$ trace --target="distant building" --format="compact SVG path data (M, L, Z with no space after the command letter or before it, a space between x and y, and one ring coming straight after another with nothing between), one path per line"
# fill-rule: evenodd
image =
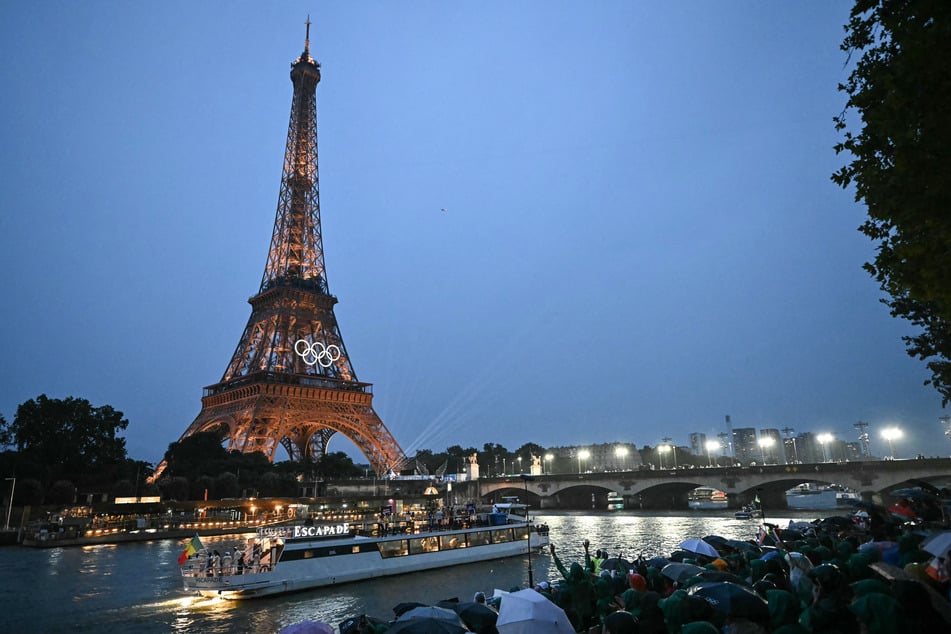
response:
M755 428L733 428L733 443L736 461L747 467L752 462L757 462L761 461L759 447L757 441L757 436Z
M706 456L706 446L707 438L705 433L694 432L689 435L689 449L691 454L695 456Z

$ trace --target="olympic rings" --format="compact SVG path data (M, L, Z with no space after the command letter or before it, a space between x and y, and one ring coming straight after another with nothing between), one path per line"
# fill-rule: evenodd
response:
M341 357L341 350L335 345L325 345L320 342L316 342L312 343L304 339L300 339L295 344L295 352L304 362L307 366L313 366L318 363L324 368L328 368Z

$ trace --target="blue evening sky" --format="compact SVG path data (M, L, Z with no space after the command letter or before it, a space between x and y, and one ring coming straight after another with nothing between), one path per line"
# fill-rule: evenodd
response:
M944 412L923 364L906 356L901 338L910 327L890 317L874 281L861 269L874 247L857 229L865 210L828 178L845 159L834 155L833 117L842 110L846 55L839 50L850 2L549 2L133 2L18 0L0 6L0 130L1 413L11 421L18 404L42 393L111 405L127 414L129 456L155 462L197 416L202 387L218 382L243 330L264 266L277 202L292 89L288 64L302 52L306 15L313 20L311 49L324 74L318 90L322 224L330 289L341 300L335 310L358 378L375 384L375 408L405 450L498 442L513 450L529 440L547 446L621 441L654 445L665 435L684 445L690 432L721 433L727 413L736 427L790 427L855 439L854 422L870 422L875 454L887 453L878 433L889 424L905 429L898 456L949 454L938 419ZM353 453L353 445L338 434L329 448Z

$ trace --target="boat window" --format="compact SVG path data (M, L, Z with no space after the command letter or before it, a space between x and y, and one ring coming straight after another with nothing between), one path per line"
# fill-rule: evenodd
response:
M430 536L429 537L415 538L409 540L409 548L410 554L417 554L438 551L439 549L439 541L437 536Z
M525 527L522 527L514 529L515 533L515 540L523 540L528 539L528 529Z
M409 555L409 552L407 540L394 540L392 541L378 542L378 546L380 553L383 558L386 558Z
M477 531L469 534L469 544L472 546L487 545L492 543L490 531Z
M513 541L513 535L511 529L505 529L501 530L493 531L492 537L493 543L497 543L508 542Z
M460 535L444 535L439 538L440 542L439 546L440 550L448 550L467 547L464 536Z
M303 552L303 558L305 559L309 559L314 557L314 551L309 549Z

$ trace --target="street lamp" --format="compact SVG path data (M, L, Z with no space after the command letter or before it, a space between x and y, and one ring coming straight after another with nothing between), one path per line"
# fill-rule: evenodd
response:
M889 446L890 456L891 460L895 458L895 454L893 445L893 441L901 438L903 434L899 428L892 427L894 428L887 428L882 430L881 434L883 438L887 440Z
M628 448L620 445L615 448L615 454L617 458L621 461L622 470L626 470L626 457L628 454Z
M707 451L709 463L711 467L713 464L711 452L719 450L721 445L718 441L712 440L706 441L705 447Z
M579 468L579 474L582 473L582 461L587 460L590 456L590 451L582 449L577 453Z
M15 485L16 477L12 477L10 478L5 478L6 481L12 481L10 495L9 504L6 519L5 529L9 531L10 525L10 519L11 515L14 496Z
M522 473L522 466L521 468L522 462L522 456L518 455L520 456L517 456L518 466L519 473Z
M771 448L775 442L774 438L767 436L762 436L758 439L758 443L761 449L763 464L767 464L766 453L767 448Z
M549 476L551 473L551 462L555 456L551 453L547 453L544 457L545 460L548 464L548 470Z
M664 469L664 455L670 450L670 446L665 444L659 444L657 448L659 459L661 469Z
M672 444L672 438L666 437L661 440L670 448L668 449L672 452L673 460L673 466L675 470L677 467L677 453L676 446Z
M823 461L827 462L831 462L831 447L828 458L826 452L826 445L834 440L833 434L828 433L824 433L817 436L818 441L822 447L823 453Z

